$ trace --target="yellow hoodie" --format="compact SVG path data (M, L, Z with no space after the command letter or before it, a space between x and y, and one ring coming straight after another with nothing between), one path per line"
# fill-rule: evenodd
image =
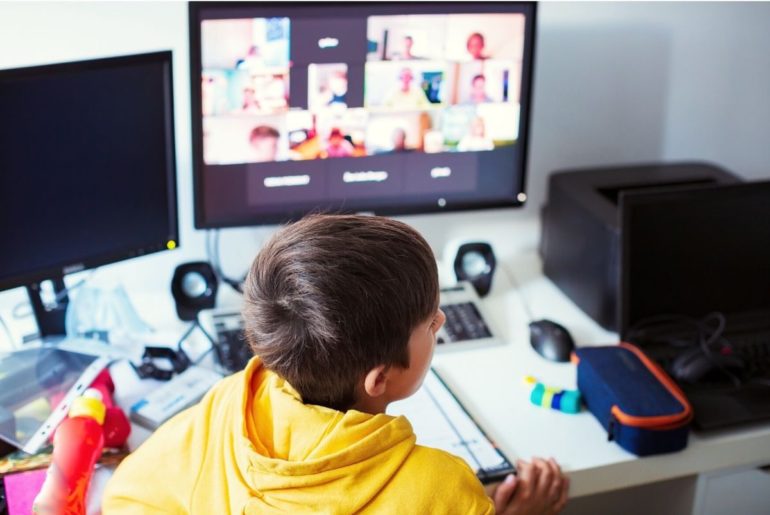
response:
M470 468L460 459L442 451L416 445L412 427L406 419L383 414L373 415L353 410L341 412L319 406L303 404L297 392L277 375L265 369L255 357L244 371L224 379L207 394L199 404L174 417L160 428L119 466L106 488L103 506L104 515L151 513L241 514L304 513L346 514L351 513L454 513L461 514L494 513L493 505Z

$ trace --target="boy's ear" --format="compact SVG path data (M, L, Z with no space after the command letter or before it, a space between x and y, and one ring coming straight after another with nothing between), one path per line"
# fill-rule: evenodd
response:
M385 365L379 365L368 372L364 379L364 390L368 396L375 398L381 396L386 393L389 367Z

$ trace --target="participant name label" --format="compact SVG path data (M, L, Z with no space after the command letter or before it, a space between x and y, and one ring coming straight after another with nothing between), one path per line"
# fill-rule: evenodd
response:
M382 182L388 179L388 171L376 171L370 170L368 171L346 171L343 175L343 181L347 183Z
M306 174L295 175L272 177L265 177L263 183L265 187L270 188L302 186L308 185L310 182L310 175Z
M440 178L445 178L450 177L452 172L450 167L446 166L441 167L435 167L431 169L430 173L431 177L435 179Z

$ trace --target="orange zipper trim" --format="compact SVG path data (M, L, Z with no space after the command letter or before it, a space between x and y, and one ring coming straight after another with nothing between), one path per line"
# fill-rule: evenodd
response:
M693 417L692 407L681 390L669 376L655 363L651 360L635 346L621 341L618 345L635 354L645 366L666 388L680 403L684 407L683 412L678 414L647 417L634 416L626 414L616 405L612 406L611 413L620 423L631 426L657 430L664 430L679 427L691 421Z

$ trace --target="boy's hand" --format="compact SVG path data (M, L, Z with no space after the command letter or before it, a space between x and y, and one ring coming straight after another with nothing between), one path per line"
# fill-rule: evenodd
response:
M496 513L507 515L551 515L560 512L565 506L568 498L569 480L563 474L558 464L552 458L547 461L536 457L529 463L521 460L517 462L517 476L510 475L503 482L499 484L492 496L495 505Z

